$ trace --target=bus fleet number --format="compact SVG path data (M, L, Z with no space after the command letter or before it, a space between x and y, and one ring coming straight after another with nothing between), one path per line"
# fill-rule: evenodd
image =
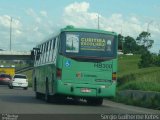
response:
M112 64L104 64L100 63L96 63L95 62L94 67L101 68L107 68L112 69Z

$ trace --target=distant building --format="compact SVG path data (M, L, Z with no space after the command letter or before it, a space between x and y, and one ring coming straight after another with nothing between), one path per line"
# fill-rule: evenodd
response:
M134 54L132 53L128 53L124 55L132 56Z

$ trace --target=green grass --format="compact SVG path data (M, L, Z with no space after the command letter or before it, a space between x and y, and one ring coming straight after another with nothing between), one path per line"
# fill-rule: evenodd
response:
M118 88L120 89L118 90L125 90L123 89L128 90L138 90L151 91L155 91L160 92L160 82L158 81L154 82L151 80L143 80L145 81L141 80L134 80L136 81L131 81L127 83L126 83Z
M118 89L121 90L132 90L137 90L154 91L159 91L160 93L160 67L152 67L139 69L138 67L138 63L140 59L140 57L139 55L135 55L133 56L123 56L119 57L118 78Z
M122 77L122 76L130 74L137 70L138 70L138 63L140 60L140 55L129 56L123 55L121 56L119 56L118 59L118 77Z
M132 97L134 96L129 96L131 97L127 96L128 97L117 95L116 97L111 99L112 100L118 102L124 103L130 105L139 106L153 109L160 110L160 101L159 103L160 96L156 95L152 97L148 97L148 99L146 95L145 95L141 98L137 99L139 98L136 99Z

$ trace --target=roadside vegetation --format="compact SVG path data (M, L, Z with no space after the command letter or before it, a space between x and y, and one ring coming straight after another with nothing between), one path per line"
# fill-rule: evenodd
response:
M118 38L119 40L119 49L121 46L121 50L122 48L124 54L128 53L132 53L132 56L120 55L118 59L118 71L117 90L117 95L113 100L117 102L122 102L126 104L129 104L139 106L156 109L160 110L160 78L160 52L159 50L159 54L152 53L151 54L150 49L155 41L150 39L151 35L150 33L143 31L143 32L139 34L139 36L135 39L129 36L125 37L119 34Z
M128 105L140 106L142 107L149 108L153 109L160 110L160 103L159 98L160 100L160 95L155 93L148 94L149 92L145 94L141 94L140 93L141 97L136 97L136 95L131 93L131 95L130 93L128 97L128 95L123 95L117 94L117 96L113 99L112 100L116 102L119 102L124 103ZM139 92L138 90L137 92Z
M124 48L122 49L124 54L128 53L132 53L135 55L129 56L123 55L119 56L118 61L118 89L121 90L139 90L152 91L156 91L160 92L160 50L158 55L150 52L150 48L151 48L154 42L155 41L151 39L151 34L147 32L144 31L140 33L136 39L133 39L135 38L129 36L125 37L120 34L118 35L119 49L120 47Z
M153 65L152 65L149 67L142 67L144 68L139 67L139 64L141 60L141 55L125 56L127 55L120 55L118 59L118 71L117 90L117 94L115 98L112 98L113 101L125 103L126 104L138 106L160 110L160 67ZM124 92L123 95L119 93L125 91L127 90L128 91L137 90L134 95L132 92L129 92L129 94L127 94ZM139 91L141 91L145 94L140 94L142 93Z
M154 67L140 68L139 69L138 64L140 60L140 55L127 56L123 55L124 56L119 56L118 69L118 90L138 90L151 91L155 91L160 92L160 67Z

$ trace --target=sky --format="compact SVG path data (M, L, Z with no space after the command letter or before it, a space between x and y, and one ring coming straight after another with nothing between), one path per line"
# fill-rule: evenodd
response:
M39 43L43 41L47 38L52 35L56 35L60 29L68 25L72 25L76 27L89 28L97 29L98 25L98 14L99 16L100 29L120 33L124 36L130 36L136 39L137 36L143 31L147 31L151 33L151 38L154 42L153 46L150 50L158 53L160 49L160 13L159 15L160 7L160 0L57 0L0 0L0 49L9 50L10 42L10 29L11 17L12 19L12 50L17 51L29 51Z

